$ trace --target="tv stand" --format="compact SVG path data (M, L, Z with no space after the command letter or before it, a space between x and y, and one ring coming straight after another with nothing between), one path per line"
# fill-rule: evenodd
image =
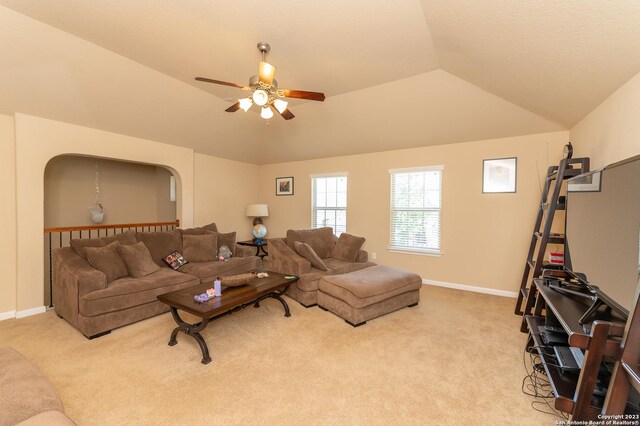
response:
M544 369L552 388L555 399L555 408L570 414L571 421L586 420L597 420L605 404L605 398L598 395L603 389L595 389L604 356L616 360L620 357L620 340L624 331L625 319L615 315L611 310L602 311L592 307L599 299L592 293L583 293L560 284L557 277L547 279L543 278L532 280L538 294L532 315L524 317L530 333L526 350L538 352ZM543 310L553 313L567 334L569 345L586 350L584 361L578 375L564 374L545 346L537 332L539 326L544 324ZM598 316L591 326L590 332L585 332L581 322L587 312L591 318L596 312Z

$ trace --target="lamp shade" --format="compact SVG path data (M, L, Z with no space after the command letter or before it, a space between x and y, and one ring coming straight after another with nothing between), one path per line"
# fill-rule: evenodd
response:
M251 217L267 217L269 216L267 204L252 204L247 206L246 211L246 216Z

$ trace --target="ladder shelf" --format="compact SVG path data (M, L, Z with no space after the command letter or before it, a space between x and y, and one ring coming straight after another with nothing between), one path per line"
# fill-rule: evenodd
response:
M589 171L590 162L588 158L573 158L569 157L561 160L559 165L549 167L542 192L538 212L531 239L527 258L525 264L514 314L523 316L521 327L521 332L527 332L528 328L524 316L531 314L536 298L536 288L530 290L532 279L541 277L544 269L562 269L563 265L556 265L544 260L548 244L564 244L565 238L564 233L551 233L556 211L566 210L566 197L561 195L564 181Z

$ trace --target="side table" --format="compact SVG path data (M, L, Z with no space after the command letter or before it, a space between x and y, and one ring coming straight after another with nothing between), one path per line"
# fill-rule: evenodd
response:
M241 241L237 242L238 245L256 247L256 252L255 256L259 256L262 260L265 256L268 256L268 252L265 250L265 246L267 246L267 239L264 239L262 243L263 244L258 244L253 240Z

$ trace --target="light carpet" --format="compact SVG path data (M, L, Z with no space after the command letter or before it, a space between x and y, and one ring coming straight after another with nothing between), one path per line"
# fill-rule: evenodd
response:
M341 319L316 307L307 309L287 298L293 316L285 318L279 301L265 300L257 310L251 307L214 322L203 333L214 361L207 365L200 364L201 353L194 339L179 333L177 346L166 345L175 323L169 313L124 327L98 339L88 340L53 312L0 322L0 345L10 345L40 366L60 393L67 415L80 425L275 424L312 424L531 425L554 425L556 417L537 412L531 408L531 398L520 393L525 373L521 357L526 335L519 333L519 318L513 315L514 299L427 286L422 287L420 304L371 321L355 329Z

